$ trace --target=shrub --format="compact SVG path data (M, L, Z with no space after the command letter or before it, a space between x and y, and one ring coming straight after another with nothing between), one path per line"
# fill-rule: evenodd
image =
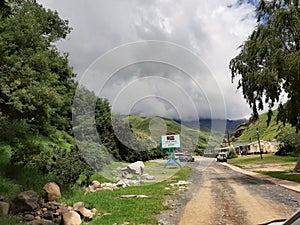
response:
M43 152L34 158L32 163L36 165L39 169L46 173L54 174L60 181L68 183L75 182L80 176L80 175L89 177L94 172L91 168L85 161L82 157L77 147L73 147L70 152L62 149L55 149L50 152Z
M235 150L234 149L230 149L228 153L227 159L228 157L228 159L237 158L237 154Z

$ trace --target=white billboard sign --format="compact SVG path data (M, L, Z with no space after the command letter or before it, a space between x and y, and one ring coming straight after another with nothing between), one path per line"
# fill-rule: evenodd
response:
M181 146L180 139L180 135L176 134L178 135L167 135L161 136L161 146L163 149L166 148L180 148Z

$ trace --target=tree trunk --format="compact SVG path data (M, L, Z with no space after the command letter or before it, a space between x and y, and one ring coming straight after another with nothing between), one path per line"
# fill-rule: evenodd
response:
M295 172L299 173L300 171L300 158L299 158L297 163L294 169L294 173Z

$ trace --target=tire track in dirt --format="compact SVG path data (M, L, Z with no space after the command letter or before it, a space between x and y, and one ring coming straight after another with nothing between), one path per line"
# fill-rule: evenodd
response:
M280 204L274 202L270 199L265 199L247 189L244 177L242 181L240 175L233 174L229 171L226 171L219 168L218 165L214 163L203 171L202 172L202 182L200 183L200 187L197 193L194 193L193 197L184 209L179 225L204 225L208 224L227 225L249 225L258 224L277 219L287 218L293 213L287 208Z
M212 191L214 198L214 203L217 210L215 216L215 224L222 225L230 225L247 224L246 213L242 206L236 201L235 196L236 194L233 188L229 185L228 185L226 177L222 174L218 173L215 169L212 169L212 178L213 186ZM215 175L218 174L218 176Z
M198 192L194 194L193 198L191 200L186 206L184 210L183 214L179 223L179 225L194 225L192 224L198 225L202 224L213 225L215 224L213 219L215 212L215 210L213 202L213 198L211 193L212 185L211 181L204 175L205 174L209 172L203 171L203 179L202 177L201 187Z

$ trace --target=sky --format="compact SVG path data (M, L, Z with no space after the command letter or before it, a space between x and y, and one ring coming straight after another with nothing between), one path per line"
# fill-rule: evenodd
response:
M42 5L58 12L61 18L68 20L70 25L73 29L66 39L57 43L57 47L62 51L69 53L70 64L74 69L79 83L94 91L99 97L107 98L110 102L113 112L123 114L133 114L143 116L158 116L189 121L201 118L227 118L232 119L249 118L251 110L243 98L241 91L236 89L237 84L231 82L231 74L229 68L229 61L239 53L239 47L253 31L256 23L255 14L255 5L258 1L228 0L179 0L175 1L167 0L105 0L92 1L88 0L38 0Z

